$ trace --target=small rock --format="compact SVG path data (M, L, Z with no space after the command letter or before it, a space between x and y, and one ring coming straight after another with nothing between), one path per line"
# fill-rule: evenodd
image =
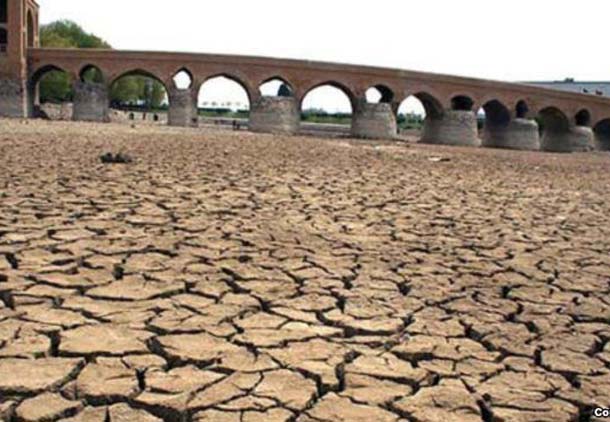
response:
M121 152L114 154L109 152L100 156L101 162L105 164L125 164L132 163L133 159L128 155Z
M447 162L451 161L451 159L446 157L430 157L429 156L428 161L433 162Z

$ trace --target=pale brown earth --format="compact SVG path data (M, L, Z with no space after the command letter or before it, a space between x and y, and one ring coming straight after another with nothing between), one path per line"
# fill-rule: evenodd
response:
M0 128L0 419L7 421L134 422L173 421L202 422L399 422L543 422L588 421L591 406L610 406L610 154L565 155L271 136L198 130L2 120ZM136 161L128 165L102 165L97 157L108 151L129 153Z

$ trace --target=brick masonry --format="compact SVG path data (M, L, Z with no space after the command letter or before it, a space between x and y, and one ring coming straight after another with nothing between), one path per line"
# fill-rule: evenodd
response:
M186 127L196 127L198 123L197 101L191 89L179 89L173 87L169 89L169 100L168 123L171 126Z
M577 126L569 128L567 131L554 131L550 130L544 133L541 142L541 149L550 152L584 152L594 150L596 147L595 137L592 129L587 127Z
M480 146L481 142L478 136L477 119L473 111L447 110L441 116L434 118L429 117L425 121L422 136L422 142L433 144L460 145L467 146Z
M368 103L362 100L355 108L352 118L352 136L360 138L377 139L391 139L397 137L397 124L395 114L392 108L391 104L383 103Z
M294 134L299 131L300 121L300 116L298 104L293 97L261 97L252 103L250 114L250 121L249 126L251 131L258 132L273 133Z
M72 119L78 121L109 122L109 101L108 90L105 84L78 81L73 84L74 95L73 114Z
M522 150L540 150L540 145L539 126L535 121L521 118L515 118L506 125L498 126L487 126L483 132L482 137L482 146L489 147Z

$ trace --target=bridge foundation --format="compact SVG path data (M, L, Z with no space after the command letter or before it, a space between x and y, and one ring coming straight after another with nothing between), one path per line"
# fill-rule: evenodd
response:
M481 146L481 141L478 137L478 132L477 119L475 113L471 111L457 110L445 110L441 116L429 116L425 119L424 124L421 141L423 143L452 145L469 146Z
M539 150L540 146L539 125L533 120L519 118L511 119L507 125L497 126L490 125L485 128L482 142L485 147L512 149L519 150Z
M544 133L541 142L542 150L550 152L585 152L595 150L595 137L592 129L584 126L572 126L568 130L558 131L549 130Z
M355 108L352 118L352 124L351 133L353 137L371 139L394 139L397 135L397 121L391 104L387 103L368 103L362 100Z
M198 127L198 122L197 101L191 89L181 89L173 88L169 90L169 99L168 122L168 126L185 127Z
M74 99L73 100L73 111L72 120L76 121L109 122L109 100L108 89L105 84L89 82L78 81L73 84Z
M292 97L263 97L253 101L250 112L249 123L250 130L254 132L264 133L295 134L298 132L300 124L300 115L298 105L296 99Z
M26 88L23 80L5 78L0 78L0 117L11 117L20 118L27 117L26 96Z

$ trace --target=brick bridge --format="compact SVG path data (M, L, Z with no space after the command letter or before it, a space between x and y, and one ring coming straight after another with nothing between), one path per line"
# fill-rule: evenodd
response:
M250 128L255 131L277 133L296 133L299 129L301 104L308 92L320 86L329 85L339 88L349 97L352 107L352 134L357 137L372 138L394 138L397 132L396 113L401 102L410 96L418 97L427 112L421 141L432 143L498 147L534 150L559 151L610 150L610 98L558 91L517 84L411 71L317 62L254 57L175 53L77 49L38 49L38 5L32 0L6 0L9 4L9 12L4 26L8 31L2 39L3 24L0 24L0 58L0 115L11 117L32 117L35 109L38 82L48 71L61 70L71 76L74 90L73 120L94 121L108 121L109 89L115 81L126 75L144 75L157 79L166 87L169 101L169 124L176 126L193 126L197 124L197 99L200 86L213 77L224 76L238 82L247 92L250 102ZM291 96L262 97L259 87L266 82L276 79L283 81L290 88ZM193 82L188 89L178 89L173 78L180 72L187 72ZM86 82L83 74L92 67L101 72L103 83ZM381 93L380 103L367 103L366 92L373 86ZM486 111L484 129L479 134L476 112L481 106Z

